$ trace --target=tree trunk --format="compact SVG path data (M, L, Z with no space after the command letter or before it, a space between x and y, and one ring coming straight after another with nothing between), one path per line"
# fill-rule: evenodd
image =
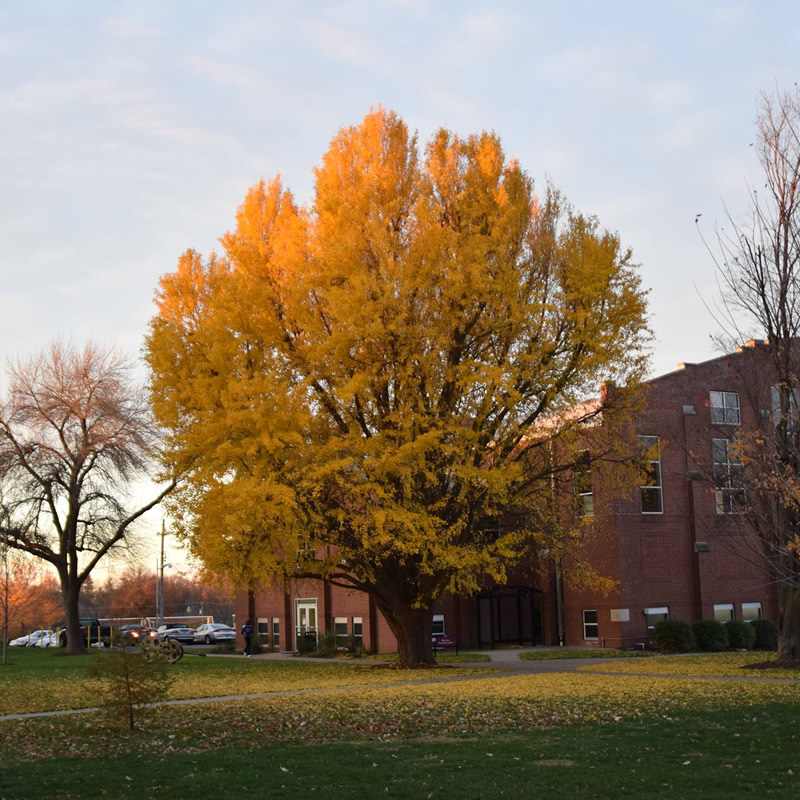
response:
M85 640L80 625L79 601L80 585L66 576L61 575L61 591L66 620L66 655L80 655L86 652Z
M404 667L430 666L435 664L432 640L432 612L430 608L410 608L402 604L392 605L387 605L385 600L375 597L375 603L385 618L398 643L398 652L399 664Z
M777 661L789 661L800 660L800 588L785 584L778 584L778 605L779 609L778 624L778 642Z

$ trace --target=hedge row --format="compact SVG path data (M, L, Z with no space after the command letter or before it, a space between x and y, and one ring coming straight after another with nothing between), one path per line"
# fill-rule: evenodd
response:
M692 624L679 620L665 620L656 624L650 638L652 647L661 652L716 651L730 649L744 649L775 650L777 646L777 626L773 621L761 619L749 622L735 621L724 623L713 620L698 620Z

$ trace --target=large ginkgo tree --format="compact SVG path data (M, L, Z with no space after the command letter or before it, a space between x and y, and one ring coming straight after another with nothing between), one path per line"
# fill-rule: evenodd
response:
M278 179L252 187L239 210L235 230L221 237L222 251L205 259L190 249L181 256L176 271L162 278L146 350L156 417L169 433L169 467L191 476L170 502L184 538L209 569L252 587L280 576L316 576L369 594L397 637L401 664L431 663L431 606L444 591L474 592L485 580L504 581L509 567L536 543L554 553L564 538L555 480L569 473L577 455L614 462L624 457L624 415L645 368L648 340L645 295L630 253L593 218L576 213L555 189L536 197L531 180L490 132L462 138L442 128L423 150L397 115L380 108L335 136L315 173L315 192L307 207L300 207ZM617 388L595 403L600 381L613 381Z

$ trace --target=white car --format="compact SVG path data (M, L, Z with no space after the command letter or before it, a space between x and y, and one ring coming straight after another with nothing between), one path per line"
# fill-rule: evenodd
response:
M194 642L207 644L229 642L234 642L236 637L235 630L229 626L221 623L207 623L201 625L195 630L194 637Z
M25 636L20 637L9 642L9 646L20 647L54 647L58 645L57 634L50 630L39 629Z

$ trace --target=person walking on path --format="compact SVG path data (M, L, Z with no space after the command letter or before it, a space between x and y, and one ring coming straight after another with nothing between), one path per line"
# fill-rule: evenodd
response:
M244 638L245 645L244 650L244 656L250 657L252 653L252 637L254 629L251 622L248 618L241 628L241 632Z

